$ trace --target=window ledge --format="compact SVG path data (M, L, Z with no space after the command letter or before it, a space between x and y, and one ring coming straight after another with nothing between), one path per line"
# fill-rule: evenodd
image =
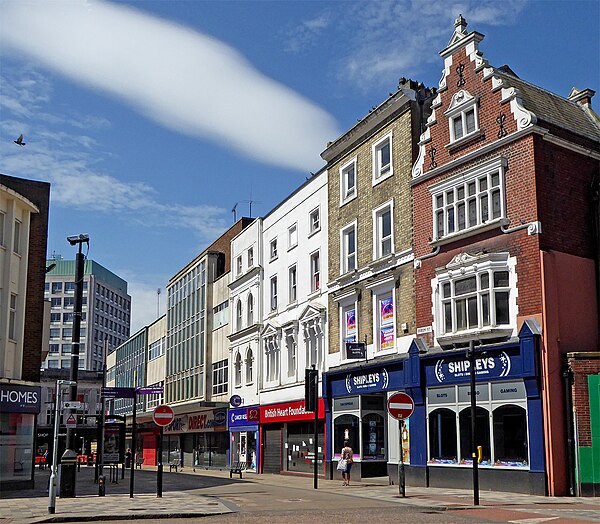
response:
M293 300L295 301L289 303L286 307L285 310L288 311L298 306L298 302L297 300Z
M482 129L477 129L477 130L454 141L446 145L445 148L452 152L457 149L469 143L477 138L481 136L486 136Z
M354 195L345 199L341 199L340 202L340 207L342 207L357 198L357 194L355 191Z
M373 173L372 182L372 187L374 187L393 176L394 172L393 167L391 167L387 172L378 177L374 176L377 174Z
M315 235L321 231L321 230L320 226L319 228L312 231L308 234L307 238L310 238Z
M307 300L311 300L321 296L322 292L322 291L319 287L319 289L310 292L307 296Z
M440 346L449 346L453 344L469 342L474 339L478 340L482 340L494 338L509 338L513 332L513 328L509 326L505 326L503 327L488 327L480 329L465 331L454 333L439 335L436 337Z
M287 251L289 252L296 248L298 245L298 243L297 243L293 245L288 247Z
M429 242L429 246L436 247L451 243L461 239L470 237L508 224L508 220L502 217L473 227L455 232L433 241Z

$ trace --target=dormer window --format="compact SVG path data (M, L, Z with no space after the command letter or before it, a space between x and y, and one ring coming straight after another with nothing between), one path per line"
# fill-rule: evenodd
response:
M461 90L453 96L448 109L445 114L449 118L450 138L450 146L469 138L477 135L479 131L478 106L478 99L470 95L467 91Z

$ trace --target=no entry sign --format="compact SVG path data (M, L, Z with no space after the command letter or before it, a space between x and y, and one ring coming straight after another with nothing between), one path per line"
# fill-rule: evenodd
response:
M171 407L165 405L161 405L156 407L153 413L153 419L156 424L160 426L166 426L170 424L174 419L174 413Z
M401 420L409 418L414 410L414 401L407 393L396 393L389 398L388 403L388 411L392 417Z

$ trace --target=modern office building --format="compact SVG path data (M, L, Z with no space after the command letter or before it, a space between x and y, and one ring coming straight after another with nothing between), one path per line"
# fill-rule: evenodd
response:
M33 468L35 457L34 441L36 432L36 416L41 411L40 366L44 344L45 309L43 293L47 239L50 185L46 183L0 175L0 489L33 488Z
M108 354L129 338L131 317L131 298L127 292L127 282L95 261L86 259L84 267L83 296L79 369L98 371L102 369L103 341L108 340ZM48 267L53 266L46 275L45 290L45 298L50 302L51 310L48 354L43 364L43 368L54 369L59 368L63 369L71 367L71 359L73 311L75 299L75 260L52 259L47 261Z

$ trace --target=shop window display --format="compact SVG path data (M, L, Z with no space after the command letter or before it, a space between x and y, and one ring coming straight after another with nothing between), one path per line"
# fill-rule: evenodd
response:
M516 405L505 405L495 409L493 413L494 447L495 465L502 466L528 466L527 422L526 410Z
M429 417L430 462L442 464L453 464L457 463L456 425L456 417L454 411L444 408L433 410Z
M477 445L482 447L482 465L489 465L491 456L490 443L490 432L489 413L485 408L476 407L476 423ZM471 411L470 407L462 410L459 415L460 440L461 456L461 464L472 464L471 455L473 451L472 447L471 430Z
M317 456L318 464L321 465L323 460L324 438L324 427L321 421L318 425L318 446L314 441L314 422L305 422L307 423L289 424L287 431L287 438L284 444L285 462L287 471L311 473L314 471L314 460L315 448L318 447L317 451Z
M385 460L385 432L384 417L378 414L373 413L363 416L362 422L362 460Z
M337 417L334 421L334 458L339 459L341 450L344 446L344 441L348 441L351 448L353 449L355 457L359 457L359 448L360 418L354 415L346 414Z
M0 437L0 471L2 471L2 481L27 479L31 478L32 472L32 465L33 431L35 415L20 413L2 413L0 416L0 427L2 427L2 434Z

